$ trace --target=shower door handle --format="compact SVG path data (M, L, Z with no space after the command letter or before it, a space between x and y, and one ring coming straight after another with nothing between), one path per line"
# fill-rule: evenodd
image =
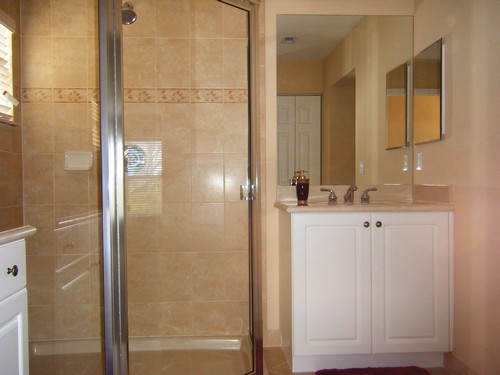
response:
M240 200L254 200L254 185L240 185Z

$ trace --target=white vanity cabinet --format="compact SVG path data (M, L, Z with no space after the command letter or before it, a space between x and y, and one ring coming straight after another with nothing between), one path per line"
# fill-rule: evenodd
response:
M0 373L12 375L28 375L29 371L28 366L28 338L26 272L25 244L24 240L18 240L7 244L0 245Z
M451 212L357 212L326 212L280 213L280 295L285 297L280 309L284 346L289 345L288 360L292 363L293 371L312 371L329 367L395 366L402 365L437 366L442 364L442 353L450 351L450 230L452 219ZM281 237L290 235L289 246ZM286 254L287 246L290 252L289 261ZM290 299L285 296L290 288ZM285 270L289 263L290 271Z

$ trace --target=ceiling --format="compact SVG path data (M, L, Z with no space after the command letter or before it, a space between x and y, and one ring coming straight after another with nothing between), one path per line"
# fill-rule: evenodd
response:
M299 15L279 15L277 18L277 55L279 60L294 61L321 61L325 59L333 49L352 29L364 16ZM295 44L285 44L281 43L282 39L289 36L295 37Z

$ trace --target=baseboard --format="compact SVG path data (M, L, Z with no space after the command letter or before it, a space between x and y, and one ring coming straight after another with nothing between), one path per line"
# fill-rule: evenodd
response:
M444 356L444 368L449 372L454 375L481 375L474 371L467 366L461 359L457 357L452 353L446 353Z

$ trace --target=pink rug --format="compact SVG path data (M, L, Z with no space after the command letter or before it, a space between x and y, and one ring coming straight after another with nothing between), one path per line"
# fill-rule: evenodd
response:
M317 375L431 375L428 371L422 368L413 366L409 367L397 367L375 368L363 368L341 369L330 369L320 370L315 373Z

